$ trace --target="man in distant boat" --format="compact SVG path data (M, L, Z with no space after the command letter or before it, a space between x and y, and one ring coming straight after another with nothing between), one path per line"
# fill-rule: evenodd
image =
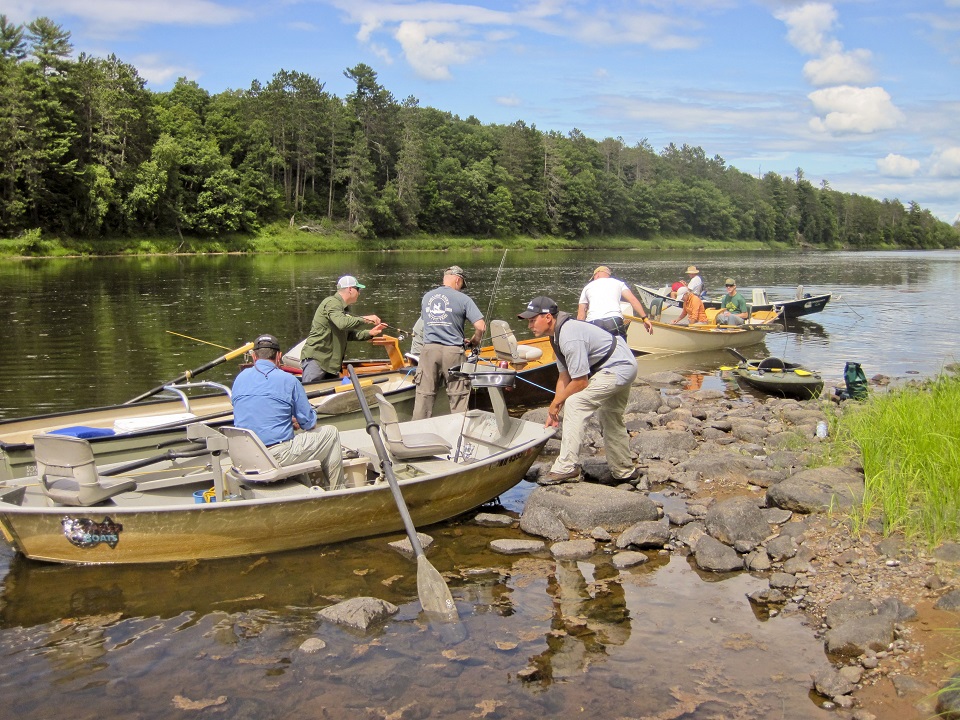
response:
M315 312L310 331L301 351L301 382L305 384L339 378L346 352L346 345L349 340L363 341L379 335L386 326L377 315L356 316L349 313L349 307L358 300L360 290L365 288L353 275L346 275L338 280L336 292L322 301ZM370 329L357 330L365 324L375 326Z
M738 326L743 325L749 315L746 301L737 291L736 281L732 278L725 279L725 287L727 295L722 300L721 310L716 317L716 323L719 325L729 325Z
M538 337L549 337L556 356L559 375L553 400L549 407L546 428L559 426L561 409L564 414L560 452L550 471L539 480L543 485L577 481L582 471L579 457L587 422L596 413L604 440L607 462L614 480L629 481L639 476L629 449L629 438L625 427L624 414L631 387L638 370L636 359L623 338L559 311L556 303L549 297L539 296L532 299L518 317L528 322L529 329Z
M686 290L701 298L706 294L705 283L698 269L695 265L691 265L687 268L686 273L689 277ZM681 299L682 295L678 292L677 298Z
M641 318L647 332L652 334L653 328L642 304L624 282L611 276L610 267L600 266L595 269L591 281L583 288L579 301L577 318L598 326L612 334L617 334L626 339L626 327L620 304L622 300L628 302L634 311L635 315Z
M444 270L442 284L426 293L422 298L421 315L423 322L423 343L415 376L416 392L413 420L431 417L436 396L441 386L445 386L451 413L465 412L468 406L470 387L469 381L464 378L449 378L447 370L463 362L465 345L473 347L479 346L486 327L482 313L472 299L462 291L466 286L465 273L460 266L454 265ZM469 341L465 340L464 326L468 319L475 330Z
M681 315L671 323L673 324L683 326L707 324L709 321L703 302L694 292L690 291L683 295Z
M263 334L254 341L254 364L240 372L233 384L231 399L234 411L234 426L254 431L280 465L289 465L319 458L330 489L335 489L343 485L342 452L338 431L334 426L317 425L317 416L307 397L306 392L296 377L280 368L281 350L279 340L273 335Z

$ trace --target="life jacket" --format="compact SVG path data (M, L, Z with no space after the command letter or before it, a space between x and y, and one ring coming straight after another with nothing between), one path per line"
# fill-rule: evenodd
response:
M557 320L554 332L549 339L555 355L565 366L569 367L565 357L560 348L558 341L562 327L569 321L589 323L575 319L568 312L560 311L557 315ZM591 364L588 373L588 377L593 377L609 359L615 351L617 343L617 335L611 335L610 340L610 345L602 358Z

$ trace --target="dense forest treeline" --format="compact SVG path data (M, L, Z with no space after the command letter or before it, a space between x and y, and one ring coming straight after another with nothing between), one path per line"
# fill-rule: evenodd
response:
M396 238L420 233L478 237L554 236L572 239L601 236L660 237L683 236L825 247L960 248L960 231L916 205L833 191L826 182L815 188L798 168L793 178L770 172L759 179L727 166L721 156L708 157L701 148L671 144L657 153L645 140L629 147L621 138L589 139L580 132L542 132L520 120L510 125L487 125L419 104L412 96L400 102L379 83L375 71L362 63L344 72L356 89L342 99L327 92L322 81L300 72L281 70L267 83L211 95L196 83L181 78L169 92L149 92L134 67L114 57L73 56L69 32L45 17L17 26L0 14L0 235L7 238L28 234L83 238L114 238L172 234L206 236L253 232L282 218L347 230L361 238Z

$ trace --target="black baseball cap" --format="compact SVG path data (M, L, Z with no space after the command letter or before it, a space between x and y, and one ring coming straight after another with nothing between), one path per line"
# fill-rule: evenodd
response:
M525 310L518 314L518 318L527 320L541 314L549 314L556 315L558 311L558 305L550 298L546 296L536 296L528 304Z
M270 349L277 351L281 350L279 341L276 337L270 334L263 334L258 336L254 342L254 349L259 349L263 348Z

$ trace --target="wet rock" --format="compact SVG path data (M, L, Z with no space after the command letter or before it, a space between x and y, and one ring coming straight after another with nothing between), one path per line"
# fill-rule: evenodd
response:
M616 547L621 550L631 546L639 548L662 548L670 539L669 521L664 519L657 521L642 521L635 524L623 531L616 541Z
M566 528L585 532L597 526L601 526L613 532L620 532L638 521L658 519L659 513L656 504L648 497L636 492L610 488L590 483L577 483L554 486L538 487L528 496L521 520L521 528L528 512L546 511L553 514Z
M626 414L639 414L657 411L663 401L660 391L654 388L647 386L632 388L630 394L626 408Z
M388 543L389 547L407 556L414 556L415 554L409 538L405 537L403 539ZM417 532L417 537L421 547L425 550L433 544L434 540L432 537L423 533Z
M937 601L934 606L936 609L949 611L960 611L960 589L954 589L941 596Z
M798 548L797 544L793 537L789 535L780 535L766 543L766 550L770 558L775 561L782 562L795 556Z
M696 448L697 442L694 436L687 431L663 430L656 429L645 433L641 433L630 440L630 450L641 458L667 458L680 455L685 455Z
M513 517L505 514L483 513L478 513L474 518L474 522L479 525L489 527L512 527L516 521Z
M677 539L688 546L694 548L699 540L706 532L702 523L696 521L685 525L676 533Z
M319 617L330 622L363 630L367 629L372 625L398 612L399 608L391 603L374 597L359 597L349 599L323 609L318 612Z
M770 534L770 530L754 500L748 497L737 497L717 503L708 510L705 520L705 526L708 533L719 541L728 545L732 545L745 552L751 550L759 544Z
M710 535L705 534L698 540L694 550L694 557L697 564L701 569L712 572L727 572L744 569L743 561L734 549L724 544Z
M913 621L917 618L917 612L914 608L910 607L897 598L890 596L881 601L877 607L877 614L882 617L888 618L895 623L901 623Z
M790 590L797 586L797 579L795 576L782 572L773 572L769 579L769 584L771 588L785 590Z
M875 609L872 603L865 599L859 598L848 598L834 602L827 607L824 617L825 621L829 627L838 627L853 619L869 617L874 615Z
M596 551L596 546L593 540L583 539L560 541L551 545L550 550L553 556L558 559L570 560L590 557Z
M760 551L755 551L748 554L744 557L744 564L747 569L756 572L765 572L771 568L772 564L766 552Z
M932 551L932 555L935 559L952 563L960 563L960 543L952 542L947 542Z
M590 532L590 536L595 540L601 542L607 542L612 540L612 536L610 532L601 526L597 526Z
M750 601L755 604L761 606L781 605L786 602L787 598L785 594L778 589L770 588L765 588L752 592L747 596Z
M526 554L535 553L543 550L546 546L544 542L540 541L517 539L499 539L490 542L490 548L494 551L503 554Z
M846 510L862 500L864 488L863 476L848 469L831 467L823 467L798 471L782 482L769 488L766 495L768 505L803 513L824 512L831 510Z
M820 694L830 698L833 698L851 693L855 690L855 683L850 682L841 675L838 671L831 667L827 667L817 673L814 679L814 687Z
M569 539L570 533L555 513L543 506L532 506L528 503L521 516L519 526L525 533L555 541L563 541Z
M299 647L299 651L309 654L316 653L326 648L326 642L319 638L307 638Z
M686 378L682 375L678 373L670 371L664 371L655 373L638 378L637 382L644 382L654 386L680 385L686 382Z
M950 678L938 694L936 709L939 718L944 718L950 720L960 720L960 673L956 673Z
M616 569L624 569L643 564L649 561L649 557L644 553L637 551L624 551L613 554L612 563Z
M885 650L893 641L893 622L886 618L875 616L863 618L856 618L848 621L839 626L828 631L825 636L825 640L827 652L836 656L852 658L859 656L869 649L876 651Z

